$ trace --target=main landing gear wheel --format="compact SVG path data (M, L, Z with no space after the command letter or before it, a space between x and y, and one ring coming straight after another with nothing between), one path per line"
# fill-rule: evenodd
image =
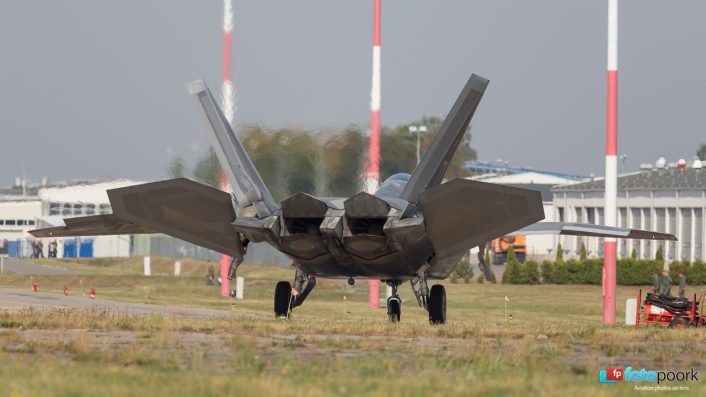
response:
M444 324L446 321L446 300L445 287L442 285L434 285L431 289L427 303L428 307L429 319L430 324L435 325Z
M288 317L290 303L291 293L291 284L286 281L281 281L277 283L275 290L274 303L274 309L275 317Z
M392 294L387 300L387 312L389 321L394 323L400 321L401 313L401 300L397 293L397 289L401 282L394 280L385 282L390 286L392 290Z
M390 296L387 301L387 310L390 323L391 322L399 322L401 315L401 302L399 298Z

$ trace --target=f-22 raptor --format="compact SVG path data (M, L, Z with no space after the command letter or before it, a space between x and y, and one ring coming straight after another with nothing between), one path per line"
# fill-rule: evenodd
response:
M246 252L249 243L266 242L291 258L295 271L293 287L287 280L277 283L274 295L275 316L288 316L294 308L302 304L315 286L317 277L330 278L373 278L383 280L393 291L387 302L389 321L400 321L401 302L396 289L409 280L419 305L428 311L430 324L446 323L446 293L442 284L428 286L429 281L446 279L463 255L474 247L481 247L494 238L516 232L527 234L548 233L619 238L676 240L673 235L587 224L545 223L541 196L537 191L461 179L444 182L443 178L490 81L472 74L412 175L396 174L388 178L374 194L361 192L349 198L321 198L300 192L276 203L203 80L189 82L188 88L211 131L212 145L232 188L232 194L185 179L174 179L108 190L112 214L65 219L65 226L31 231L35 237L156 233L163 233L233 257L229 277L233 277ZM488 264L483 261L482 249L479 258L488 278Z

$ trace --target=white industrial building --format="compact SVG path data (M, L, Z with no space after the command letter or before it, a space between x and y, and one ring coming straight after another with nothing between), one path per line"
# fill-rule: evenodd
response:
M108 214L111 210L106 190L133 185L142 182L127 180L112 181L69 183L30 187L16 183L13 187L0 190L0 240L7 240L9 244L9 256L29 257L32 252L32 241L39 240L43 242L43 256L47 256L50 239L35 239L28 232L33 229L63 225L63 217L69 217ZM130 256L130 236L105 236L86 238L57 238L58 257L93 256Z
M704 212L706 208L706 170L702 168L702 163L696 159L688 166L684 161L679 167L675 164L666 165L663 159L659 159L656 166L643 165L639 172L619 175L617 203L618 226L628 228L650 230L677 235L678 242L664 242L645 240L618 240L618 257L628 257L634 249L639 258L654 258L659 244L663 244L664 258L668 260L704 260L706 256L706 244L704 231L706 227ZM604 224L604 177L583 182L553 187L554 218L563 222L578 222ZM567 236L555 237L570 256L578 255L583 240L586 244L589 255L603 255L603 239Z

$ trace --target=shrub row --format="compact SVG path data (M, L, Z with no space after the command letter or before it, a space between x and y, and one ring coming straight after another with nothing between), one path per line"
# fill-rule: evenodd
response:
M554 261L545 260L540 264L533 260L529 260L522 264L518 260L508 261L502 281L508 284L536 284L540 283L549 284L587 284L600 285L602 281L603 258L591 258L580 260L574 259ZM663 267L662 261L644 259L624 258L617 261L617 283L621 285L651 285L654 280L654 272L661 275ZM670 275L677 284L680 272L685 274L688 285L699 285L706 284L706 263L697 261L692 263L675 261L670 264Z

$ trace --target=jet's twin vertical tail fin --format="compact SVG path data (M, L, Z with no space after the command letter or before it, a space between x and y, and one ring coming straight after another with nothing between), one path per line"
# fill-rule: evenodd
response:
M198 105L205 120L211 128L212 145L220 163L230 182L238 205L242 208L254 206L258 217L262 218L274 214L278 207L254 166L247 153L218 106L206 84L203 80L197 80L189 83L187 87L189 92L193 97Z
M399 197L416 206L420 200L422 192L434 186L440 184L452 158L463 138L478 105L489 82L486 78L472 74L431 143Z

